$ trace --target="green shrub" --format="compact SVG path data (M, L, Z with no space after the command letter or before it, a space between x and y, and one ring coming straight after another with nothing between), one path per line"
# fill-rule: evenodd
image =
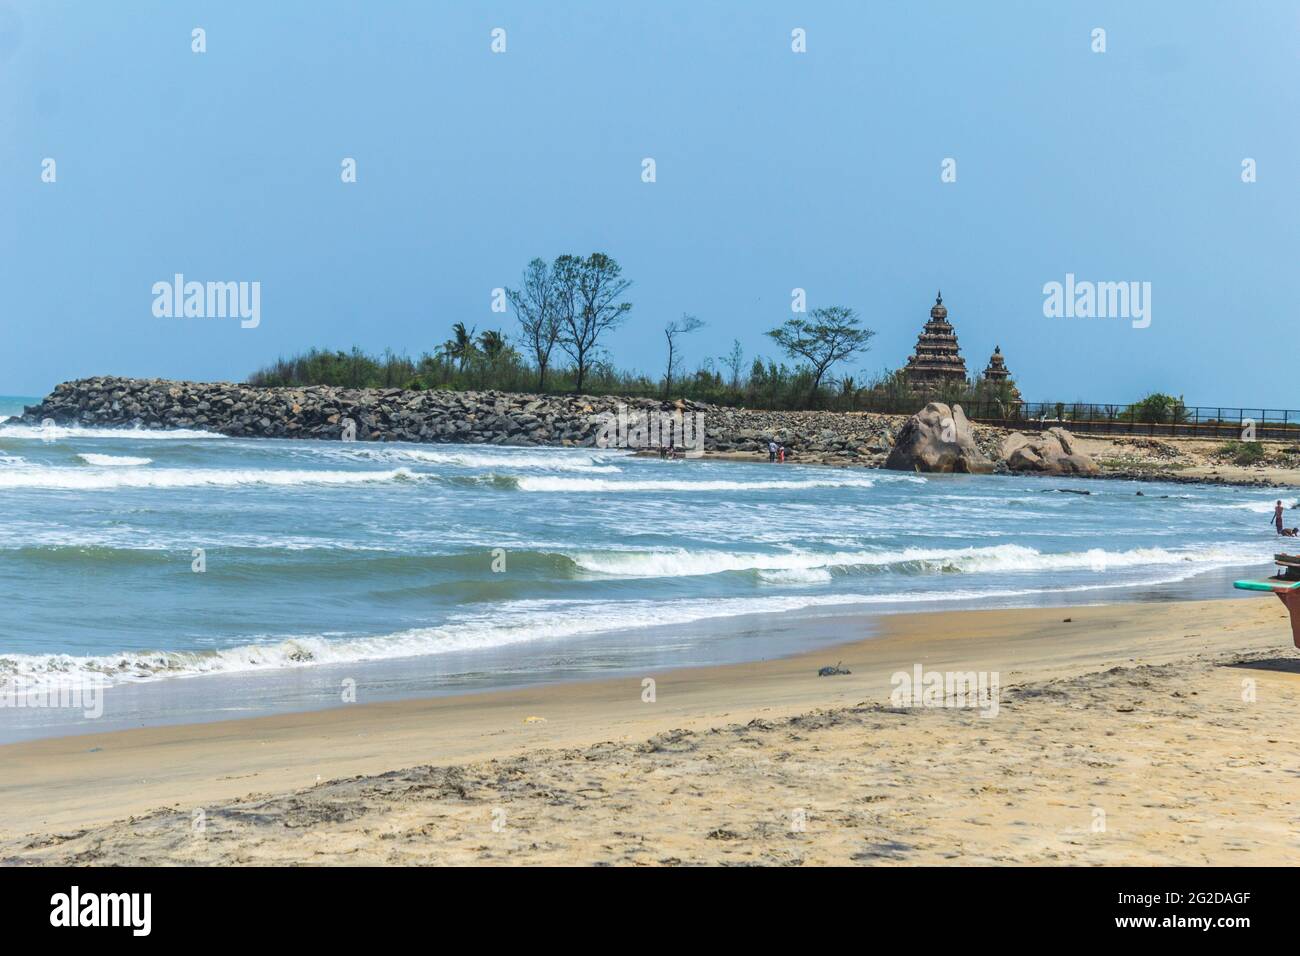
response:
M1224 444L1219 450L1220 455L1231 460L1234 464L1246 466L1255 464L1265 460L1268 456L1261 443L1257 441L1243 442L1231 441Z

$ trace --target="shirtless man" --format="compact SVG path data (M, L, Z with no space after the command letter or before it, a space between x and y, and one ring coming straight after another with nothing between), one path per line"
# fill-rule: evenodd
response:
M1283 522L1283 505L1280 499L1276 503L1273 519L1277 534L1281 535L1285 533Z

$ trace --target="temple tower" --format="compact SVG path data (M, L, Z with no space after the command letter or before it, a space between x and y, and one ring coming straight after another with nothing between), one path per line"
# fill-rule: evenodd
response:
M909 356L904 372L909 385L920 390L943 384L960 384L966 381L967 371L961 355L953 326L947 320L947 311L940 292L930 312L930 318L919 337L914 354Z
M999 346L995 346L994 351L990 358L989 363L983 373L985 379L992 382L998 383L1010 380L1010 374L1007 368Z
M1006 365L999 346L995 346L994 351L989 360L988 365L982 374L982 378L984 382L996 388L1004 385L1008 387L1010 396L1013 400L1019 401L1021 397L1017 388Z

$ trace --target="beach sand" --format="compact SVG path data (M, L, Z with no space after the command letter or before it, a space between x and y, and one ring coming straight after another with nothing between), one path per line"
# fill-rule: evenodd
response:
M641 676L434 699L353 705L329 711L45 740L0 746L0 859L9 864L945 864L1296 864L1300 859L1300 662L1279 601L1254 599L900 615L873 620L877 635L861 641L865 621L845 623L846 645L800 657L655 674L655 702L644 702ZM919 665L927 671L997 672L1002 687L996 717L971 707L891 708L891 676ZM839 660L852 674L818 678L816 669Z

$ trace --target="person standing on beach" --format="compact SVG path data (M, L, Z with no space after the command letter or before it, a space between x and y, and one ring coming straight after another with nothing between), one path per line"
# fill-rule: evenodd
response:
M1280 499L1276 503L1273 519L1277 534L1281 535L1284 533L1283 516L1283 505Z
M785 463L786 451L785 446L782 444L778 446L778 463Z
M769 452L769 463L773 463L776 461L777 449L777 443L773 440L769 440L768 450Z

